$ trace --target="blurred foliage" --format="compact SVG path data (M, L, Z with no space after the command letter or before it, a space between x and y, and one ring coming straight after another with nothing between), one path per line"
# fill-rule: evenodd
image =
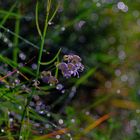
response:
M71 139L71 137L75 140L139 140L140 136L139 118L140 116L140 89L139 85L140 79L139 75L140 73L139 53L140 49L140 0L125 0L121 1L115 0L53 0L50 15L52 16L58 4L60 5L55 17L49 24L46 35L42 62L51 62L61 48L58 62L66 54L74 53L80 56L85 67L84 73L79 78L64 79L58 71L58 76L64 87L63 92L42 83L39 90L32 86L32 80L36 77L35 73L37 69L33 69L37 64L39 50L41 39L37 31L35 10L36 8L36 1L32 0L27 0L19 1L9 0L3 1L0 1L0 37L1 41L0 58L0 74L4 81L0 80L0 127L1 125L0 139L20 139L20 133L23 139L48 139L54 135L54 139L59 139L59 136L55 138L60 133L60 139ZM46 116L37 113L34 107L27 106L30 98L30 94L39 97L48 109ZM38 21L40 29L43 32L45 20L47 0L38 0ZM46 66L42 65L40 71L53 69L55 64ZM20 77L15 73L9 76L5 77L9 71L20 71ZM12 88L12 85L18 77L22 83ZM64 128L69 132L58 131ZM27 63L25 67L20 67L19 63L23 65ZM11 124L10 117L15 119ZM22 85L27 85L27 89ZM12 112L10 116L7 112ZM109 116L104 118L105 114ZM59 123L63 120L63 124ZM43 127L45 123L47 126ZM22 127L25 125L29 127ZM48 116L51 114L50 119ZM9 85L8 87L4 85Z

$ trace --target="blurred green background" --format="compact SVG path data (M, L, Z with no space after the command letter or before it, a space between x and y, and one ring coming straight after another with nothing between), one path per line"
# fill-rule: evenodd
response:
M80 74L80 78L76 78L65 79L60 75L59 77L66 90L65 94L59 93L55 88L47 91L51 94L41 96L45 104L52 107L50 111L53 117L49 120L55 123L58 120L63 119L64 123L64 128L68 128L69 133L71 133L73 140L140 140L140 84L140 40L140 0L122 0L124 1L115 0L52 0L52 4L50 13L52 14L59 2L60 4L59 8L53 20L49 23L44 48L48 52L43 54L43 61L47 61L51 60L61 47L60 59L66 54L74 53L80 56L85 67L84 72ZM0 3L0 46L1 44L0 53L5 59L9 57L9 60L5 66L1 58L0 75L2 76L6 75L8 71L12 69L11 67L7 66L13 60L17 64L24 63L33 57L38 55L38 49L41 41L37 30L35 10L37 1L33 0L24 0L20 1L10 0L2 0ZM38 0L38 18L40 29L43 30L45 18L47 1L45 0ZM26 66L30 69L37 66L37 57L31 63ZM31 73L26 71L24 74L29 78L34 79L33 73L37 70L33 69ZM0 121L0 126L6 126L3 123L3 119L5 115L1 112ZM6 135L9 134L1 132L1 136L0 139L7 139ZM63 134L62 134L60 138L65 140L70 138ZM49 132L45 132L39 135L43 139L41 136L45 135ZM41 70L47 69L42 65ZM8 82L13 81L13 79L9 78ZM19 54L17 58L15 58L15 54ZM20 78L25 83L26 83L25 79ZM11 102L8 101L9 106L6 108L9 108ZM9 135L15 134L17 132L13 132ZM42 94L41 91L36 94ZM52 133L54 130L52 127L51 129ZM59 139L59 137L55 137L54 139ZM0 88L1 92L4 88ZM28 135L32 135L35 133L31 133ZM29 140L33 138L25 138ZM21 88L15 90L17 91Z

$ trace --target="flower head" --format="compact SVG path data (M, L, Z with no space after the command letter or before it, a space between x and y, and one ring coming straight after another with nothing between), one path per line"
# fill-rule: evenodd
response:
M69 70L68 65L64 62L62 62L58 64L58 67L61 71L64 77L68 78L71 77L71 74Z
M41 74L42 81L45 83L47 83L53 85L57 84L58 82L57 78L53 76L52 77L51 71L43 71Z
M84 67L82 63L81 62L81 58L77 55L64 55L63 60L64 61L66 62L62 62L58 64L58 67L61 71L64 77L68 78L72 76L76 76L76 74L79 78L79 72L82 72L84 69Z
M64 55L63 60L69 62L76 63L81 61L81 58L77 55Z

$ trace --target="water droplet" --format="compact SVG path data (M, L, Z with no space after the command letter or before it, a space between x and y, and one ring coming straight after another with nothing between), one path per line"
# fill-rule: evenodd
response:
M70 137L72 135L69 133L66 135Z
M123 8L123 12L127 12L128 10L128 6L125 6L124 10Z
M47 113L47 117L50 117L52 115L49 113Z
M60 120L58 121L61 126L63 123L64 123L62 119L58 119Z
M75 119L71 119L71 122L74 123L75 123Z
M128 80L128 76L126 75L122 75L121 77L121 81L124 82L126 82Z
M97 2L96 5L98 7L102 6L101 5L101 3Z
M10 117L9 122L13 122L13 118L11 118Z
M20 83L20 80L19 79L15 79L15 81L16 85Z
M8 40L5 36L4 41L6 44L8 41Z
M122 12L127 12L128 10L128 6L123 3L125 2L119 2L118 1L117 6L118 9L124 11Z
M8 48L9 46L11 48L13 45L10 41L8 44Z
M71 134L69 133L67 133L67 135L70 139L71 140L72 140Z
M49 124L45 124L45 128L49 128L51 126Z
M42 134L43 134L43 130L40 130L39 133Z
M36 70L37 68L37 64L33 63L31 66L33 70Z
M121 89L117 89L116 93L117 91L117 94L120 94L121 91L119 90Z
M45 113L42 109L40 112L39 110L39 114L44 114Z
M116 69L115 71L115 75L118 76L122 75L121 74L121 70L120 69Z
M125 8L125 4L122 2L118 2L117 5L118 9L124 10L123 9Z
M56 139L60 139L61 138L60 135L56 135Z
M88 115L91 113L88 111L86 111L85 114Z
M65 89L61 91L61 93L65 93Z
M65 27L61 27L61 31L65 31Z
M73 86L71 90L72 92L76 92L77 88L76 90L76 86Z
M35 106L35 103L31 101L29 105L32 107Z
M48 25L52 25L53 23L54 22L49 22Z
M1 129L2 134L4 131L4 129Z
M19 56L21 59L21 60L25 60L26 59L26 55L24 53L20 53Z
M62 90L63 86L62 84L57 84L56 87L57 90Z
M22 136L20 136L19 139L22 140Z
M18 107L20 111L22 108L22 106L21 106Z
M119 59L124 60L126 57L126 53L122 50L118 52L120 53L118 55Z

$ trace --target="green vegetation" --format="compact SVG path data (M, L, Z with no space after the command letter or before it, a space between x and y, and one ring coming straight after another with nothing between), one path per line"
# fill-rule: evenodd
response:
M115 0L43 0L34 1L28 0L18 1L6 0L0 3L0 95L0 140L54 140L58 139L65 140L140 140L140 85L140 57L139 53L140 49L140 0L125 0L121 1Z

